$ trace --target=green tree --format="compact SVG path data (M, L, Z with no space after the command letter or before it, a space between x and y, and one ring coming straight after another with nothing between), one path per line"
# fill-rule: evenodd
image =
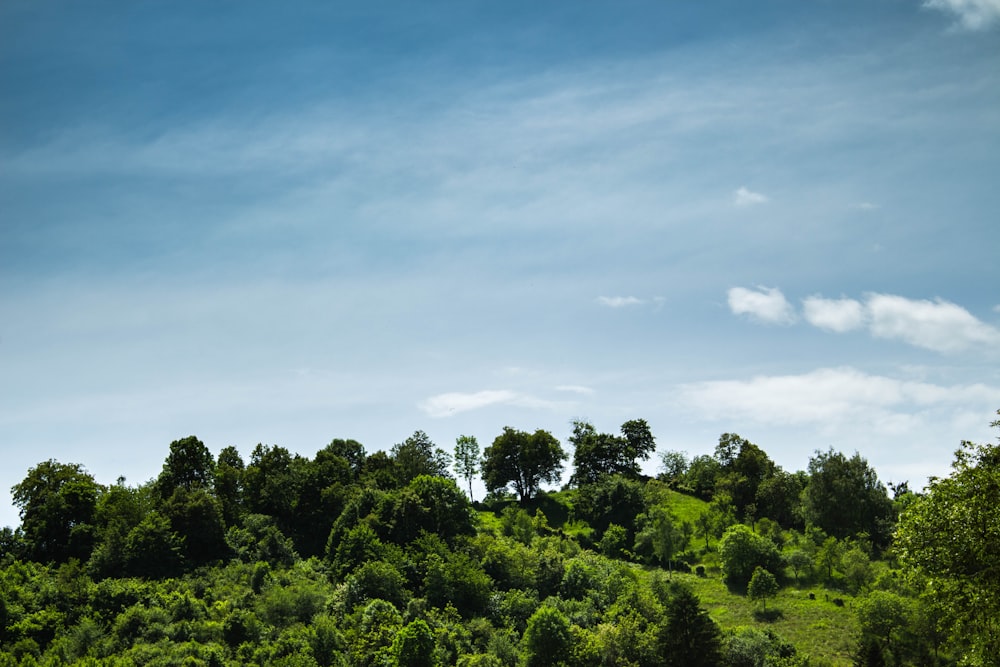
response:
M169 452L156 483L156 488L159 496L164 499L169 498L177 486L190 490L196 488L212 488L215 466L214 458L202 441L193 435L172 442L169 447Z
M727 583L738 589L745 589L758 566L774 574L780 572L782 564L781 557L772 541L756 534L748 526L737 524L727 529L719 544L719 553Z
M880 647L879 655L895 654L898 648L898 644L909 623L909 601L896 593L885 591L874 591L867 596L858 600L856 607L861 633L861 649L865 648L871 639Z
M637 554L649 548L661 565L666 564L671 574L673 555L685 547L685 540L681 531L667 507L662 505L658 505L651 508L637 519L642 526L636 536L635 550Z
M951 474L945 478L932 478L925 495L912 502L901 517L895 544L901 564L914 579L926 578L929 600L941 610L943 624L951 629L951 638L957 649L970 654L970 664L1000 665L1000 522L997 510L1000 505L1000 445L963 442L956 452ZM992 427L1000 427L1000 421L993 421Z
M229 527L237 524L243 512L243 475L245 468L244 462L238 450L233 446L227 446L219 453L214 474L214 489L221 506L224 523Z
M815 556L816 566L826 572L827 581L832 581L834 570L841 568L841 561L844 551L844 545L832 536L825 539L819 548Z
M474 436L461 435L457 438L454 453L454 466L455 472L458 477L467 481L469 493L469 499L473 500L472 480L480 471L481 452L478 442Z
M804 550L800 548L796 548L791 551L787 557L788 566L792 568L797 583L800 583L800 577L804 575L808 575L811 570L813 561L812 557Z
M20 509L21 528L29 557L39 562L64 562L71 558L86 560L90 555L94 541L94 519L100 487L80 464L64 464L51 459L30 469L25 479L11 489L14 504Z
M699 598L688 588L679 584L674 586L665 607L666 620L659 635L660 652L669 667L716 667L721 664L721 632L718 626L701 606Z
M766 613L766 599L776 596L779 589L778 583L774 575L762 567L759 566L755 568L747 587L747 596L753 600L760 600L762 603L762 608Z
M444 450L436 447L425 432L417 430L403 442L393 446L391 453L397 472L397 484L401 487L419 475L425 475L445 477L449 477L450 458Z
M540 429L531 434L505 426L503 433L484 451L483 476L486 487L491 492L499 492L512 485L522 503L536 495L541 482L555 483L561 478L562 462L567 456L556 439L548 432Z
M392 651L396 664L400 667L432 667L435 663L434 658L435 640L433 632L423 619L417 619L404 626L396 636L393 642Z
M569 621L563 613L554 607L542 606L530 617L523 637L527 666L532 667L548 667L562 664L570 654L572 646L572 638Z
M830 535L842 539L866 532L878 549L885 548L889 544L894 518L893 505L885 486L879 481L875 472L857 452L850 458L831 449L826 452L817 451L809 463L809 481L802 494L802 509L806 521L821 528Z
M625 422L621 428L621 436L599 433L590 423L578 420L573 422L573 435L569 438L574 450L574 472L571 482L578 486L596 482L606 475L638 476L640 470L638 461L647 459L655 449L655 440L645 420L638 419Z
M664 480L670 483L675 483L681 481L689 468L690 462L685 451L667 450L660 455L661 463L660 467Z

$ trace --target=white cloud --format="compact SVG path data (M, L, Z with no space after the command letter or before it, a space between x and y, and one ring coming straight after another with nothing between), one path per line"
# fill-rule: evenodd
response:
M942 11L953 14L962 28L969 30L982 30L990 27L1000 19L1000 0L927 0L923 3L925 7Z
M613 297L601 296L597 298L597 302L602 305L613 308L618 308L642 304L643 300L633 296L617 296Z
M970 404L992 405L1000 400L1000 388L979 384L955 386L946 386L867 374L855 368L822 368L801 375L760 376L747 380L710 381L683 385L679 388L679 399L682 405L706 418L739 422L746 421L775 425L820 425L828 428L864 424L879 432L897 432L907 430L922 411L948 406L964 410Z
M420 402L418 406L424 413L433 418L449 417L460 413L484 408L496 405L512 405L528 408L551 408L559 404L526 394L519 393L508 390L484 390L477 392L466 393L458 392L452 392L435 395Z
M742 207L766 203L770 200L764 194L752 191L745 187L739 187L734 193L734 202L736 206Z
M755 290L738 287L728 289L728 305L734 314L746 314L765 323L780 324L790 324L796 320L794 310L778 288L760 287Z
M861 303L852 299L827 299L817 296L805 298L803 302L805 320L814 326L834 332L841 333L857 329L865 322L865 312Z
M865 211L870 211L879 209L881 207L879 205L871 202L863 201L853 205L853 208L858 210Z
M869 294L866 305L870 320L871 334L879 338L898 339L915 346L942 352L954 352L982 345L1000 348L1000 330L981 321L962 307L944 300L912 300L901 296L882 294Z

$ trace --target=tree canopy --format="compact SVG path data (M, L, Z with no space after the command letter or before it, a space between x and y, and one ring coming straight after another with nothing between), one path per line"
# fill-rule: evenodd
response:
M557 439L550 433L540 429L531 434L505 426L503 431L485 451L482 469L484 482L488 491L495 494L512 485L521 502L534 497L542 482L554 483L559 481L562 470L562 461L567 457Z

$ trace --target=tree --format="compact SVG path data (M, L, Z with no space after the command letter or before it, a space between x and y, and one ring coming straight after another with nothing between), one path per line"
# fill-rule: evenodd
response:
M668 483L674 483L682 480L690 465L686 452L673 450L664 451L660 456L661 462L661 469L663 477Z
M644 525L637 535L635 549L637 553L644 549L644 545L648 545L659 562L668 566L668 571L672 572L672 557L685 546L685 540L667 507L660 505L651 508L636 520Z
M909 623L909 603L907 599L888 591L875 591L857 602L857 614L862 635L861 648L866 650L872 641L881 649L877 655L895 654L900 637Z
M825 539L818 549L815 558L816 566L826 571L828 581L832 581L834 570L839 568L844 551L843 544L832 536Z
M796 579L796 583L800 583L800 576L808 574L811 570L813 561L807 552L800 548L791 551L788 555L787 560L788 564L792 569Z
M403 486L419 475L425 475L449 477L448 469L450 465L449 456L443 449L437 448L424 431L417 430L403 442L393 446L391 453L397 472L397 485Z
M177 486L190 490L194 488L212 488L215 465L214 458L202 441L193 435L172 442L169 447L169 452L157 481L156 486L159 496L164 499L169 498Z
M659 634L660 653L665 657L668 667L716 667L721 664L721 633L718 626L701 606L698 598L688 587L676 584L665 606L666 620Z
M766 599L776 595L779 588L778 583L774 575L758 565L755 569L747 587L747 596L753 600L760 600L762 603L762 608L766 613Z
M646 460L655 449L655 440L645 420L637 419L625 422L621 427L621 436L597 432L590 423L578 420L573 422L573 434L569 440L574 448L574 474L571 482L578 486L594 483L606 475L620 475L630 477L638 477L640 470L638 460Z
M557 665L563 662L570 653L572 642L572 638L569 621L563 613L554 607L542 606L529 618L524 637L525 649L528 667L547 667Z
M807 522L815 524L830 535L842 539L864 533L868 534L879 550L889 545L894 518L893 505L885 487L879 481L875 472L857 452L850 458L831 449L826 452L817 451L809 463L809 481L802 495L803 513Z
M965 441L955 453L951 474L946 478L932 478L925 495L912 502L901 517L895 544L902 566L916 580L926 577L928 598L941 609L946 627L950 625L952 640L983 664L1000 665L1000 578L1000 522L997 511L1000 506L1000 445L972 443ZM990 424L1000 428L999 420Z
M25 479L11 489L14 504L20 508L21 527L29 557L40 562L64 562L71 558L85 560L89 557L94 541L94 517L100 488L91 475L79 464L64 464L51 459L30 468Z
M221 504L223 519L227 526L233 526L238 522L243 510L243 473L245 469L245 465L238 450L232 446L227 446L219 454L216 465L214 485L216 496Z
M435 640L433 632L423 619L418 619L411 622L400 630L393 642L392 651L396 664L400 667L432 667L434 663L434 656Z
M719 545L719 553L727 583L739 589L745 588L757 567L762 567L773 574L779 572L782 565L780 554L772 541L756 534L748 526L737 524L727 529Z
M480 471L480 465L481 453L479 444L474 436L461 435L457 438L454 453L454 467L457 477L467 480L470 500L473 500L472 480Z
M561 478L562 462L566 456L559 443L549 432L540 429L531 434L505 426L503 433L484 451L483 476L486 487L491 492L499 492L512 485L522 503L536 495L541 482L555 483Z

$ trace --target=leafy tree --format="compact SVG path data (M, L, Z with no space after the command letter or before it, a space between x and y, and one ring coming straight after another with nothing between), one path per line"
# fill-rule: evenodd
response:
M887 591L875 591L856 602L857 614L861 630L861 648L871 654L870 644L874 643L880 649L877 654L880 658L886 654L894 655L897 651L899 642L909 623L909 601L895 593Z
M458 477L467 481L470 501L473 499L472 480L480 471L481 452L478 442L474 436L461 435L457 438L454 453L454 464L455 472Z
M762 603L762 609L766 612L766 602L767 598L774 597L777 593L779 588L778 583L773 574L758 565L755 569L747 587L747 596L753 600L760 600Z
M772 541L758 535L745 525L737 524L727 529L719 545L719 553L727 583L739 589L746 587L758 566L774 574L779 572L782 565L781 557Z
M198 566L227 556L228 548L225 539L225 527L223 522L221 506L218 500L201 487L188 488L184 486L177 486L162 508L163 513L169 518L171 527L184 541L184 560L191 565Z
M505 426L503 433L484 451L483 476L487 489L492 493L497 493L512 485L522 503L531 498L537 493L541 482L555 483L561 478L562 462L566 456L559 443L549 432L540 429L531 434Z
M661 467L662 474L666 481L673 483L681 481L689 468L690 462L686 453L681 451L669 450L664 452L660 455L661 461Z
M723 490L729 494L738 513L745 514L750 507L750 519L759 518L756 505L757 492L763 482L774 475L777 468L765 452L756 445L737 435L728 433L722 435L716 450L716 457L721 467L720 475L716 479L716 490Z
M417 619L404 626L399 632L393 642L392 650L395 660L395 664L401 667L431 667L435 664L434 659L435 640L433 632L423 619Z
M436 447L424 431L417 430L402 443L395 444L390 452L397 471L397 484L401 487L419 475L425 475L445 477L449 477L450 458L444 450Z
M826 452L817 451L809 463L809 481L802 495L803 511L806 521L820 527L828 534L841 539L866 532L878 549L888 546L894 518L893 506L886 489L879 481L875 472L857 452L850 458L831 449Z
M721 633L718 626L701 606L698 598L687 586L675 585L665 606L666 621L659 635L660 650L669 667L716 667L721 664Z
M801 495L808 481L808 477L804 472L790 473L784 471L775 467L774 474L761 480L756 492L755 502L759 516L771 518L784 528L802 527L801 511Z
M671 572L673 555L685 547L685 540L681 531L667 507L662 505L658 505L651 508L637 519L642 526L636 536L635 552L640 553L649 549L661 565L666 564Z
M600 535L613 523L625 527L630 541L634 539L636 517L643 512L646 504L643 492L643 486L639 481L618 475L604 477L595 482L581 487L577 492L574 508L574 517L585 520Z
M422 531L433 533L452 543L459 535L472 535L474 531L472 512L469 502L452 479L422 475L413 479L406 487L395 494L392 512L392 533L400 543L410 542Z
M571 482L578 486L596 482L606 475L621 475L629 477L637 477L640 471L638 461L647 459L655 449L655 440L646 421L639 419L626 421L621 428L621 436L599 433L591 424L579 420L573 422L573 434L569 440L574 448L574 473Z
M714 457L706 455L699 455L692 459L684 476L683 481L684 485L691 489L697 496L705 500L711 500L715 492L717 480L723 469Z
M40 562L64 562L71 558L85 560L89 557L94 541L94 517L100 488L91 475L79 464L64 464L51 459L30 468L25 479L11 489L14 504L20 508L21 529L29 557Z
M524 634L524 644L527 666L532 667L546 667L560 665L570 653L572 646L572 638L569 621L563 613L554 607L542 606L529 618L526 630Z
M1000 523L997 510L1000 505L1000 445L963 442L956 452L951 474L945 478L932 478L925 496L916 499L903 514L896 536L896 546L901 564L914 579L926 577L929 598L942 614L942 620L961 650L970 652L972 660L991 665L999 664L1000 648ZM992 427L1000 427L999 420L991 423Z
M243 474L245 504L249 512L273 516L283 532L287 532L294 521L294 509L298 491L292 463L294 458L285 447L257 444L252 452L249 464Z
M811 570L813 559L805 550L798 548L792 550L787 557L788 566L792 568L797 583L800 583L800 577L803 575L808 575Z
M155 579L177 575L181 572L184 561L184 540L173 531L168 518L159 512L153 510L126 536L124 547L124 572L128 575Z
M224 523L228 526L236 525L243 512L243 475L245 468L244 462L238 450L232 446L227 446L219 453L214 474L214 489L221 506Z
M212 488L215 466L214 458L202 441L193 435L172 442L169 447L169 452L156 483L156 488L159 496L164 499L169 498L177 486L190 490L196 488Z
M815 557L816 566L826 572L826 577L828 581L832 581L834 570L839 569L841 565L841 561L844 551L844 545L835 538L831 536L826 539L819 548Z

